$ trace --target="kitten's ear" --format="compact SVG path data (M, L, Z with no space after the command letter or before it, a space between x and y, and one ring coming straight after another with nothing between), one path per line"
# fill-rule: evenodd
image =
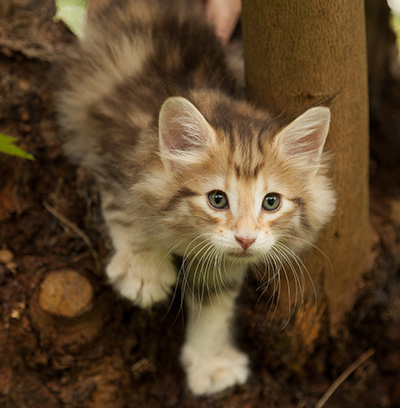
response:
M310 169L314 174L317 171L323 149L329 129L330 119L330 110L326 107L315 107L308 110L297 118L280 132L275 139L278 148L290 159L297 161L300 165Z
M183 97L170 97L163 103L159 116L159 141L161 157L164 163L169 162L173 167L198 162L204 158L204 153L214 138L214 131L203 116L194 105Z

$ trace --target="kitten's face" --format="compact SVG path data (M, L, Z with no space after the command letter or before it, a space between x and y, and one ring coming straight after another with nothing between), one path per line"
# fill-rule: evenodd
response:
M269 251L278 239L284 236L293 236L300 227L300 209L289 190L271 174L267 175L265 171L261 171L251 179L242 178L233 172L223 175L217 174L202 178L193 183L193 188L197 195L187 199L183 206L187 206L192 218L186 221L192 224L198 235L204 234L205 241L211 242L218 252L232 260L243 261L255 261L261 259L265 253Z
M203 171L201 175L189 174L184 184L186 193L177 204L171 215L171 226L178 229L179 236L186 236L182 250L191 251L200 254L211 247L228 260L240 262L256 262L262 260L272 247L280 242L287 244L294 250L305 245L305 241L312 238L313 230L308 228L307 222L308 214L304 202L315 199L298 187L302 183L297 180L297 187L285 181L283 176L273 171L277 166L272 165L270 170L264 165L253 177L243 177L234 170L221 172L221 156L217 166L212 160L207 163L207 171ZM184 247L190 243L190 250Z
M315 108L308 111L276 135L247 127L249 134L244 138L232 128L229 134L210 125L191 104L182 98L173 98L172 104L163 108L160 121L161 151L165 167L180 182L170 195L166 209L166 218L171 228L176 228L177 236L182 242L180 251L187 254L207 257L208 254L222 255L224 259L236 262L257 262L265 259L273 246L278 253L281 245L296 251L309 243L333 211L334 199L327 177L319 173L320 158L329 123L329 110L325 108Z

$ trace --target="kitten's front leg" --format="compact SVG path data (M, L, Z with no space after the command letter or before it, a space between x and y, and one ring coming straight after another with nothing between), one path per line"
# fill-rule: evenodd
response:
M143 235L139 229L125 220L123 211L103 211L103 213L109 228L109 232L115 251L106 269L106 272L110 282L117 291L123 296L127 298L140 307L147 308L155 303L166 300L169 296L176 281L177 273L176 269L172 262L172 256L161 250L154 248Z
M167 259L164 253L155 251L149 248L137 248L133 246L126 246L122 247L117 247L116 251L106 269L107 274L110 282L117 291L123 296L142 308L147 308L156 303L166 300L169 296L176 281L176 271L169 257Z
M190 390L196 395L207 395L215 393L237 384L243 384L249 376L248 357L234 346L231 337L231 326L236 298L240 288L240 281L234 286L221 291L205 295L201 305L193 295L194 291L190 289L186 291L186 302L188 310L188 323L185 343L182 351L181 360L187 375L187 379Z

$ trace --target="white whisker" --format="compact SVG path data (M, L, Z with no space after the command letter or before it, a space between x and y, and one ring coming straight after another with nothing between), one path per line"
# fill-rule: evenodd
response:
M293 246L289 244L291 240L297 240L301 242L305 245L313 248L327 260L332 268L332 264L326 254L311 242L304 239L285 234L277 234L275 243L269 251L263 254L264 270L256 269L256 274L259 280L259 284L257 290L261 292L258 298L257 303L268 293L269 298L264 307L269 309L265 321L270 321L275 315L281 296L281 278L284 277L287 286L288 306L288 317L282 329L286 327L296 312L305 308L306 277L310 283L314 299L315 309L315 314L317 307L317 291L311 275L307 267L295 250ZM293 276L293 280L289 279L289 273ZM291 282L294 283L294 289L291 288ZM268 290L272 288L272 293Z

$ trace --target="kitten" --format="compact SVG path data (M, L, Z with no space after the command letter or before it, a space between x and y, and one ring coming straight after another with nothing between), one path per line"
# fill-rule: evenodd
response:
M141 307L146 308L169 297L178 278L186 301L188 326L181 357L190 390L196 395L211 394L237 384L243 384L250 374L248 357L236 348L230 333L236 298L249 265L265 264L270 258L272 267L277 264L276 255L282 254L283 259L304 249L328 221L334 210L334 195L325 169L322 151L329 128L330 112L326 107L313 107L286 126L278 126L268 113L257 109L236 95L235 80L228 68L224 52L210 27L205 23L201 2L178 0L117 0L106 10L88 22L84 34L59 62L60 88L56 94L59 122L65 136L65 151L75 163L89 168L97 178L101 189L103 213L115 251L106 269L109 280L119 293ZM174 255L183 259L180 269L174 266Z

